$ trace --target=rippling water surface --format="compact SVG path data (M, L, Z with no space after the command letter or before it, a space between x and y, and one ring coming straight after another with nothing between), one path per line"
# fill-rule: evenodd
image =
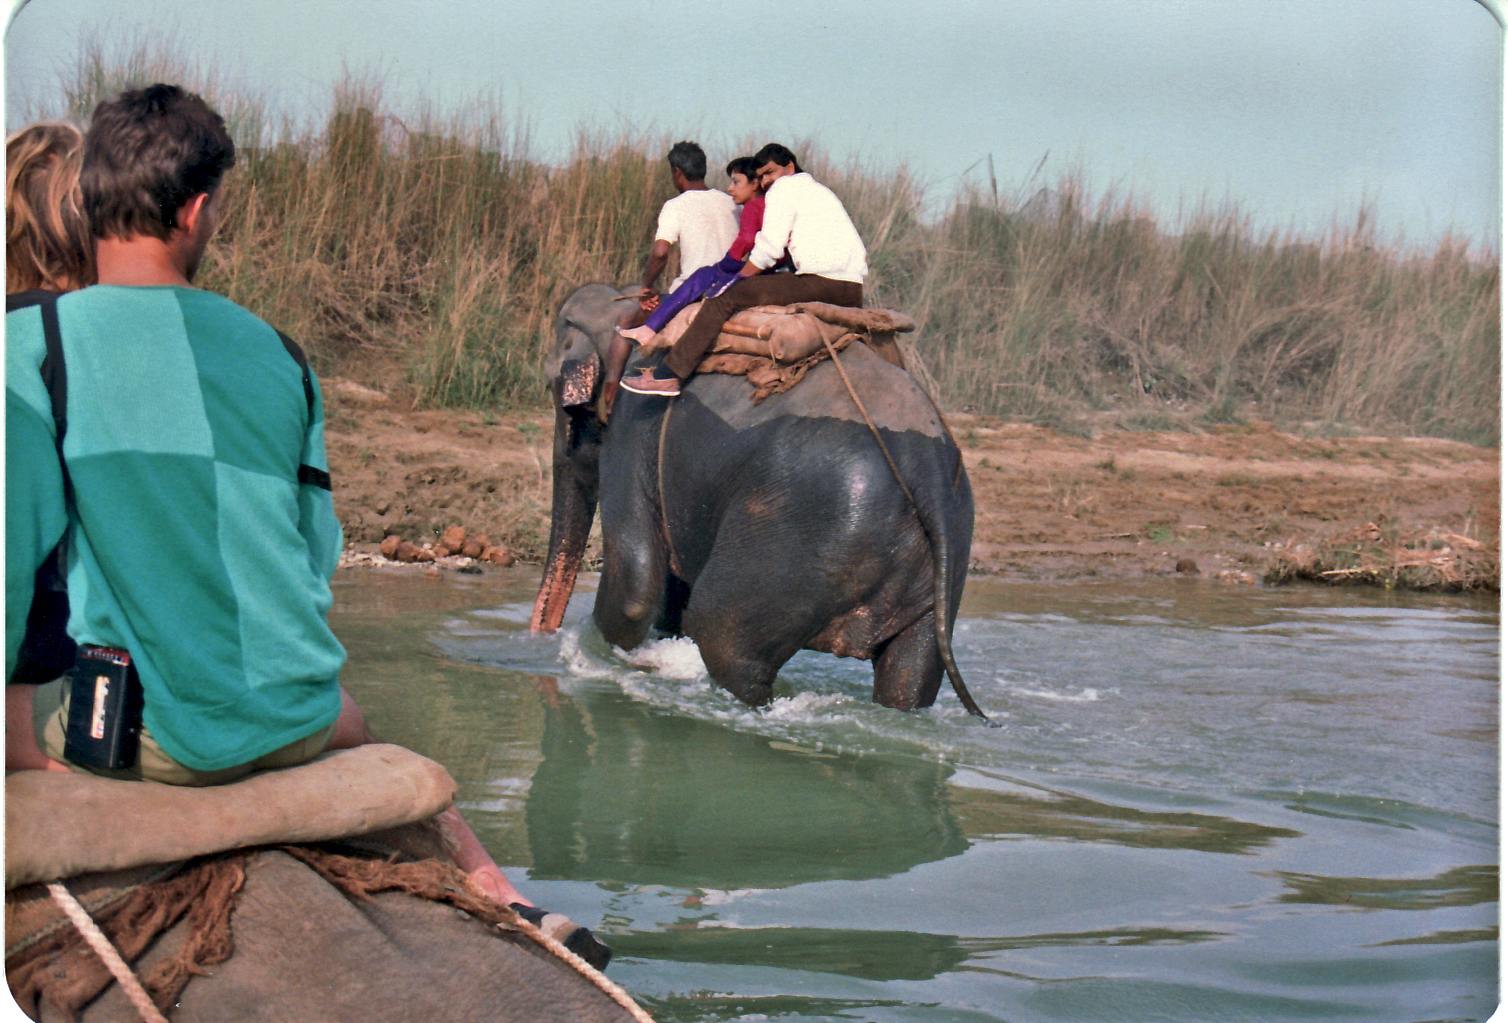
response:
M971 579L954 639L959 662L976 700L1002 727L981 728L945 687L936 708L910 716L871 705L869 664L804 653L784 668L772 707L752 711L711 686L689 641L664 640L628 654L611 649L589 624L590 580L583 581L560 636L532 637L525 627L537 578L525 571L437 579L353 570L338 574L332 622L352 654L345 678L379 734L441 760L460 781L462 808L513 879L539 902L598 929L618 953L609 973L665 1021L1485 1020L1497 1003L1498 601L1308 589L1254 590L1188 580L1032 586Z

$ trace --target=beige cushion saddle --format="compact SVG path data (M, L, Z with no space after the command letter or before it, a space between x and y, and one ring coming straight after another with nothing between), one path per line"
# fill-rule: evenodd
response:
M292 768L258 773L228 785L201 788L109 779L86 774L28 770L6 776L5 869L7 887L147 864L168 863L218 851L267 844L313 842L364 834L432 817L452 805L457 786L443 766L396 745L374 744L324 754L309 763Z

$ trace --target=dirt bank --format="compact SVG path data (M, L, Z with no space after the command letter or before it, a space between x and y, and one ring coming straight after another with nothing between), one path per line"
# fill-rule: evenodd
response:
M1496 584L1500 518L1498 451L1445 440L1410 438L1305 438L1257 423L1200 434L1105 432L1088 439L983 416L957 415L948 418L965 456L976 499L976 525L971 568L974 572L1038 579L1121 577L1193 571L1234 582L1257 582L1281 563L1292 565L1355 542L1415 546L1437 561L1470 547ZM375 544L391 532L413 540L433 539L450 524L487 534L525 560L540 560L548 537L552 417L545 411L488 416L463 412L411 411L404 403L346 381L326 381L327 437L337 508L350 544Z

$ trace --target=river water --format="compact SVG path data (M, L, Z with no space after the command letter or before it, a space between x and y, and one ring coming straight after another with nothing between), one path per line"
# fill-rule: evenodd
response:
M435 578L353 569L337 574L332 622L352 655L344 678L379 735L442 761L460 782L460 805L511 878L536 901L595 928L618 954L608 972L661 1020L899 1021L1486 1020L1497 1003L1499 601L1347 590L1239 588L1198 580L1036 585L971 578L954 638L957 659L977 701L1001 726L988 729L966 715L945 684L935 709L909 715L872 706L868 663L803 653L783 669L772 707L752 711L710 685L689 642L666 640L626 655L610 649L589 624L592 578L582 580L560 635L536 638L526 631L536 577L530 570Z

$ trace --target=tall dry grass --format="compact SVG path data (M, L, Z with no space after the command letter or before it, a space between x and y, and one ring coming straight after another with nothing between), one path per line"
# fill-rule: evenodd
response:
M995 412L1043 420L1112 409L1151 425L1161 421L1231 422L1242 416L1448 436L1495 444L1499 428L1499 273L1497 257L1472 256L1464 244L1446 237L1432 254L1403 253L1379 244L1364 217L1355 227L1318 240L1254 232L1236 210L1202 215L1178 234L1165 233L1146 210L1108 196L1091 207L1070 179L1016 207L976 194L963 196L939 226L940 244L920 245L913 262L921 288L895 290L926 316L931 367L948 399Z
M1022 200L964 190L941 216L926 216L924 188L905 171L836 165L805 143L802 162L841 196L870 248L869 301L912 312L921 325L915 344L944 404L1077 429L1091 421L1155 428L1229 422L1251 416L1320 428L1439 435L1495 445L1500 430L1499 260L1447 237L1430 253L1403 252L1379 240L1365 217L1321 239L1257 233L1237 209L1204 213L1174 232L1131 199L1089 197L1074 178ZM543 403L542 365L554 312L572 288L589 281L629 282L638 276L660 204L672 194L663 157L670 140L582 134L564 165L549 167L530 156L527 134L482 101L458 113L394 115L377 85L352 79L334 89L327 115L300 126L272 123L256 100L222 93L214 81L144 46L122 58L87 49L67 89L68 112L81 120L96 99L129 84L175 79L204 92L227 114L242 155L228 182L225 218L202 280L301 339L323 371L365 377L399 374L421 404L472 406Z

